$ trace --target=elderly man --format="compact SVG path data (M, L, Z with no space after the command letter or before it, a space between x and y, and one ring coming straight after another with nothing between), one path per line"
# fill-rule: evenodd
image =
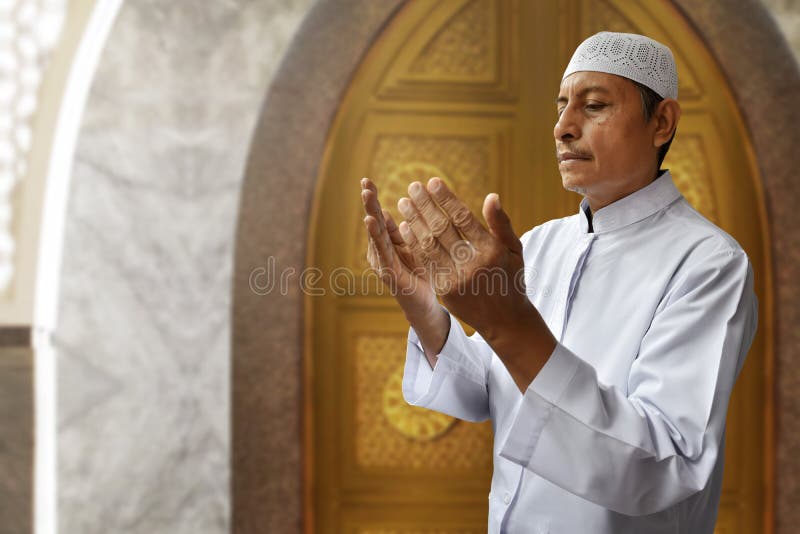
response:
M556 104L555 147L564 187L584 195L577 214L540 225L517 238L496 194L488 194L482 207L487 230L439 178L424 185L415 181L397 205L406 220L397 225L378 204L377 191L370 179L361 180L370 244L368 257L395 296L411 326L403 384L406 401L470 421L492 420L494 429L494 469L489 502L489 533L713 533L722 483L725 420L729 397L756 330L757 307L750 261L735 240L695 211L676 188L668 170L658 170L680 120L675 63L670 49L644 36L601 32L579 45L563 76ZM453 315L476 329L469 338Z

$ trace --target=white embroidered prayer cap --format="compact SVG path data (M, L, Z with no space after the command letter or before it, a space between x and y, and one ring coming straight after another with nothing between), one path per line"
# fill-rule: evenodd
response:
M648 37L636 34L608 32L603 31L589 37L579 45L572 57L564 73L562 80L574 72L583 71L601 72L618 75L635 81L651 89L663 98L678 98L678 77L673 54L668 47Z

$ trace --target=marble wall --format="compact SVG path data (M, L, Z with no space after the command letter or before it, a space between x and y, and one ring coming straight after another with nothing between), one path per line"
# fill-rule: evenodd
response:
M130 0L122 7L103 54L87 104L78 143L67 217L58 326L54 337L58 353L59 533L203 534L229 531L229 329L231 268L240 184L251 135L271 74L312 0L196 2L192 1Z
M230 291L234 236L240 187L249 141L269 81L285 47L313 0L230 0L215 2L128 0L120 13L105 50L88 101L79 140L68 208L58 326L55 340L59 356L59 531L65 533L221 533L229 531L230 371ZM792 0L766 0L800 55L799 2Z

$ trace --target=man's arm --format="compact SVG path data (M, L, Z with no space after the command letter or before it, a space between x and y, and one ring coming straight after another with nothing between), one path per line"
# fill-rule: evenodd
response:
M406 316L410 326L416 334L424 351L425 356L431 368L434 369L438 361L438 357L444 346L450 331L450 315L445 309L440 307L429 320L421 320L411 317Z
M433 289L425 276L426 272L403 239L398 228L387 211L382 210L378 202L376 186L366 178L361 181L362 190L361 197L366 212L365 223L369 236L368 261L376 269L403 311L411 327L404 375L403 392L407 402L445 413L464 420L481 421L489 417L488 393L486 383L492 353L486 346L467 338L457 321L452 321L449 313L439 305ZM450 229L449 237L458 236L454 229Z
M757 307L751 266L743 251L730 249L712 252L676 277L642 342L625 389L601 384L593 367L554 339L522 290L499 293L479 284L478 272L496 268L510 276L522 271L521 246L496 198L488 196L484 204L484 217L489 225L488 233L440 181L430 180L427 190L450 221L476 250L469 260L457 265L456 289L441 293L446 308L476 328L507 367L524 396L499 453L570 492L606 508L630 515L643 515L663 510L703 489L718 462L731 390L754 336L757 320ZM415 209L401 210L409 222L399 226L405 242L432 266L447 264L433 245L437 236L417 220L429 221L439 215L426 208L427 200L418 190L411 192Z
M449 330L449 316L438 304L437 300L421 266L407 248L394 221L389 213L381 208L378 199L377 188L371 180L364 177L361 181L361 198L366 214L364 221L368 234L368 245L367 258L372 268L376 270L400 306L411 326L417 333L432 367L436 364L436 356L444 344Z
M488 389L488 377L492 356L492 349L477 336L468 337L457 320L449 314L450 327L446 341L439 353L436 363L433 367L422 353L418 337L413 328L409 331L406 359L403 376L403 396L409 404L434 410L467 421L478 422L486 420L490 417Z
M492 193L486 197L482 211L489 228L484 228L465 205L436 177L429 181L427 189L416 182L409 187L410 199L401 199L397 204L406 220L399 225L399 232L410 251L430 276L447 309L473 327L501 358L522 393L546 362L556 345L556 340L539 313L528 298L524 285L524 266L521 240L516 236L508 216L501 207L498 196Z
M626 389L601 384L593 367L560 343L525 393L520 408L500 449L500 455L525 467L562 488L606 508L629 515L651 514L670 507L704 488L720 456L730 394L756 330L757 302L753 289L753 273L744 252L734 250L717 252L679 278L668 293L668 303L657 313L643 339L638 358L633 362Z
M422 342L432 369L419 365L420 352L414 329L410 332L403 388L405 398L409 403L426 407L464 419L478 421L489 418L488 379L493 350L510 355L505 365L523 392L555 347L556 342L540 315L530 302L524 289L522 246L496 196L488 195L484 204L484 217L489 225L488 232L464 204L436 177L429 181L427 189L417 182L410 184L408 198L399 199L398 207L405 219L397 229L405 248L427 275L427 280L449 310L475 328L479 335L479 339L469 339L456 321L450 318L450 329L436 359L430 357L429 347L440 345L441 337ZM437 328L431 338L444 331ZM498 343L510 340L502 349ZM524 335L511 341L515 334ZM519 351L522 342L526 350Z

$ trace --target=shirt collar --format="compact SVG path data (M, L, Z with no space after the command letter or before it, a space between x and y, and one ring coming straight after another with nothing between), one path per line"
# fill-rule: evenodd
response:
M616 230L641 220L655 213L668 205L682 195L675 186L669 170L665 170L654 180L644 187L602 208L593 214L592 223L594 233L601 233ZM589 226L587 211L589 207L586 197L581 200L579 212L582 232L587 234Z

